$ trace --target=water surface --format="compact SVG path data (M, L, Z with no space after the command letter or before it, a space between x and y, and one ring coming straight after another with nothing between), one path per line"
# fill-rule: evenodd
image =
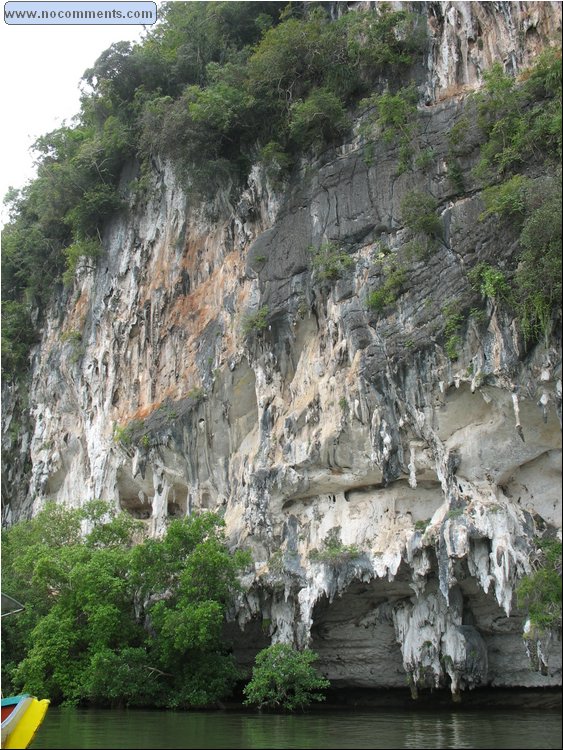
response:
M332 749L349 748L384 749L403 748L485 748L490 749L561 748L561 715L553 711L496 710L486 711L439 711L374 710L370 712L323 712L294 715L280 715L231 712L167 712L132 710L50 709L32 746L32 750L124 748L157 750L163 748L223 749L293 748L305 750L312 748Z

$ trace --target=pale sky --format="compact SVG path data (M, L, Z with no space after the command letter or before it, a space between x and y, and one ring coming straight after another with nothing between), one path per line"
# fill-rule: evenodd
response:
M57 127L65 120L70 120L79 110L79 81L84 72L110 44L122 40L139 40L144 30L141 25L56 26L6 25L2 19L0 23L0 61L2 116L0 120L1 151L0 172L0 204L9 187L22 187L34 174L29 146L41 135Z

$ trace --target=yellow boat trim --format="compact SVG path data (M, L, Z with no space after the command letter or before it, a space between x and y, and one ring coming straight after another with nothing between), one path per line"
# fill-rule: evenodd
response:
M3 747L7 750L25 750L34 738L36 732L43 720L50 702L48 699L39 700L36 698L32 698L30 703L23 713L16 725L7 738Z

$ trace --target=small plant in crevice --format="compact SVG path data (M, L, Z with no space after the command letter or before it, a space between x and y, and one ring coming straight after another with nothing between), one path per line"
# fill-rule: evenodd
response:
M73 345L77 345L82 343L83 336L82 332L76 329L72 329L66 331L61 334L60 339L62 343L69 343Z
M430 519L420 520L416 521L414 525L416 531L418 531L422 533L424 533L429 524L431 519L429 518Z
M463 342L460 334L462 325L465 319L463 314L459 311L455 302L450 302L442 308L442 313L444 317L444 328L445 344L444 346L446 354L451 361L457 360L459 355L459 350Z
M348 253L344 251L334 242L328 241L322 243L317 249L313 246L309 247L309 252L311 253L314 276L319 280L333 282L341 278L350 269L355 265L355 261Z
M437 201L430 193L415 189L406 193L401 202L401 216L405 226L409 228L414 235L421 235L435 239L440 239L442 232L442 226L441 221L436 212L438 205Z
M85 345L83 341L83 336L82 332L76 329L72 329L64 332L61 336L60 339L63 344L69 344L71 348L71 352L68 360L73 364L75 364L84 356L86 349Z
M249 336L254 333L260 333L267 329L269 322L268 320L269 316L269 307L266 305L260 308L257 312L248 315L243 318L242 329L245 336Z
M452 161L458 157L468 155L473 150L473 146L470 142L468 135L471 129L471 124L474 118L469 114L464 114L452 127L449 132L448 136L449 152L449 156ZM474 106L474 102L470 101L469 104Z
M435 152L430 146L424 149L415 157L414 162L415 167L423 172L427 172L434 163L435 157Z
M270 555L268 562L268 567L270 572L278 575L282 574L284 570L284 566L283 553L280 548Z
M329 531L324 541L321 549L312 549L309 553L309 559L313 562L319 562L327 564L338 565L344 564L350 560L360 557L362 553L360 549L355 545L344 545L340 538L340 527L335 527Z
M339 399L339 405L343 414L347 415L350 409L349 404L347 399L344 396Z
M116 444L127 450L139 446L146 447L142 445L143 441L149 441L147 448L150 446L150 437L146 431L145 424L143 420L134 419L125 425L115 425L113 431L113 439Z
M363 148L363 159L366 166L371 167L375 164L375 147L373 141L367 141Z
M132 444L132 431L130 425L115 425L113 432L113 438L115 443L125 448L129 448Z
M187 392L187 397L197 405L204 401L206 396L205 391L202 387L194 387Z
M395 303L399 297L401 293L407 277L407 271L403 266L392 265L387 268L385 277L382 286L378 289L368 294L366 302L369 309L375 312L382 312L386 307Z
M139 438L139 446L145 450L147 450L150 448L151 442L150 436L146 433Z
M480 263L468 272L468 278L473 289L480 292L486 299L497 301L504 301L508 300L511 294L511 287L507 281L504 273L498 268L493 267L485 263Z
M464 172L458 159L454 156L450 154L447 160L447 174L451 187L458 193L463 193L465 190L465 183Z
M469 314L471 320L473 320L476 325L483 325L487 320L487 314L485 310L475 307L470 309Z

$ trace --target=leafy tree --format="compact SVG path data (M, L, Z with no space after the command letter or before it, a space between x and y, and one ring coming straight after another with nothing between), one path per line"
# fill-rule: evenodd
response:
M301 148L305 148L316 143L322 144L334 140L342 135L350 127L350 121L347 115L342 102L337 96L326 88L315 89L304 101L295 102L291 107L289 126L289 134L292 140Z
M321 692L331 685L327 679L320 677L312 665L318 658L314 652L308 649L298 651L288 644L279 643L262 650L257 656L251 680L244 689L245 705L255 704L259 707L280 708L291 711L308 706L314 701L323 701L325 696Z
M435 238L440 236L441 232L441 222L436 213L437 207L437 202L435 198L428 193L418 190L411 190L406 194L401 202L401 215L405 224L413 233Z
M226 605L237 586L237 573L249 560L242 552L231 555L226 546L221 521L211 514L172 522L164 538L133 545L141 526L126 515L112 513L106 504L95 501L82 510L67 511L50 505L35 518L3 533L3 588L17 594L27 606L3 633L5 684L17 691L23 689L50 697L53 702L183 707L209 704L227 695L238 675L221 637Z
M37 341L37 335L31 319L29 305L11 300L2 301L1 355L3 371L15 375L26 371L28 364L29 348Z

